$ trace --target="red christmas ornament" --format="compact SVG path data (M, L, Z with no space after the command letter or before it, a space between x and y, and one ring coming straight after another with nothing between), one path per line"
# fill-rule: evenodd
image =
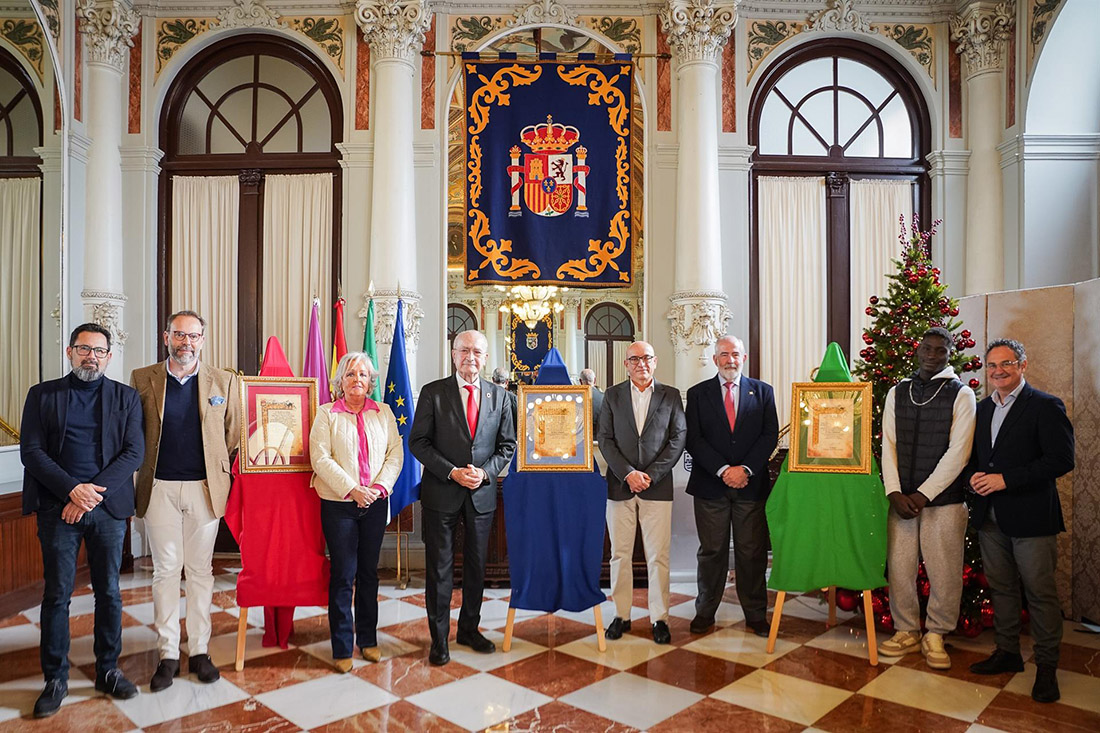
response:
M893 633L895 630L893 622L892 615L889 610L876 615L877 626L887 633Z
M847 612L855 611L859 605L859 594L855 591L848 589L838 588L836 592L836 606L841 610Z
M957 307L952 307L950 310L950 314L953 318L954 317L958 316L960 311Z
M865 310L865 314L869 316L874 316L876 312L875 308L869 306Z
M867 333L864 333L862 337L865 343L869 345L874 342L874 337Z
M979 380L973 378L969 380L968 385L973 389L977 389L980 385Z
M960 332L961 337L965 339L969 339L972 335L971 331L965 329Z
M972 360L973 368L976 370L981 369L983 365L982 361L979 357L975 356Z
M981 602L980 609L980 617L983 628L992 628L994 621L994 610L991 602L988 598Z
M940 310L941 314L945 315L949 313L949 308L945 306L941 306L939 310Z
M871 295L869 299L869 303L873 305L876 305L879 301L879 297L875 295Z
M915 284L919 282L919 278L916 274L912 274L914 275L910 275L907 279L910 284Z
M963 570L963 577L964 585L968 585L975 581L976 572L971 564L965 563Z
M989 585L988 580L984 572L978 572L975 576L976 581L979 586L984 589L988 589Z
M876 593L872 593L872 611L876 616L889 611L889 606L888 599L882 594Z
M920 562L918 569L917 577L920 579L927 579L927 571L924 562Z
M968 638L972 638L977 636L981 633L983 626L980 616L968 616L961 617L958 628L961 633Z
M930 594L930 581L927 579L918 579L917 584L918 593L920 598L927 599Z

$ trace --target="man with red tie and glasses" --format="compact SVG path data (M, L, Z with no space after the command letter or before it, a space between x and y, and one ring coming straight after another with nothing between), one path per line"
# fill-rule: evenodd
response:
M468 329L455 337L451 352L456 374L425 385L421 390L409 439L411 453L424 466L420 499L422 505L426 563L426 607L432 642L428 661L439 666L450 661L448 645L454 557L454 533L460 516L465 526L463 550L463 597L455 642L482 653L495 652L495 644L480 633L479 626L488 541L497 499L497 476L510 461L517 445L513 406L505 390L479 376L487 358L488 342L482 333Z
M768 541L765 505L771 487L766 464L778 441L779 427L772 386L741 374L748 356L742 340L728 334L717 341L713 358L719 374L687 390L687 450L693 462L686 492L694 497L694 510L699 538L696 613L689 630L695 634L704 633L714 625L716 612L723 596L728 569L731 529L733 537L736 590L749 629L759 636L768 636L766 577Z

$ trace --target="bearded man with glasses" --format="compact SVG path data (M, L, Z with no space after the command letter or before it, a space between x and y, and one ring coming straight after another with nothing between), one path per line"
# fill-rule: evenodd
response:
M978 404L976 427L971 456L965 475L970 491L971 522L979 531L980 552L992 595L996 649L989 658L970 666L971 673L989 675L1024 671L1020 647L1021 611L1021 580L1027 598L1037 671L1031 697L1038 702L1051 703L1061 698L1056 677L1063 623L1055 579L1058 533L1066 531L1055 480L1074 469L1074 433L1062 400L1032 387L1023 377L1029 363L1023 344L1007 338L990 342L986 351L986 370L993 392Z
M184 310L169 316L163 337L169 355L168 360L135 370L130 381L140 394L145 417L145 457L137 478L137 516L144 518L153 561L153 586L154 626L158 635L159 663L149 685L153 693L168 688L180 671L180 613L179 590L182 571L186 567L188 669L201 682L212 683L221 677L208 654L211 625L210 611L213 589L212 557L220 519L224 516L231 482L231 458L240 443L239 392L235 373L200 363L199 357L205 338L205 322L196 312Z
M80 545L85 544L95 601L94 640L96 678L95 689L118 699L131 699L139 692L117 667L121 646L122 603L118 583L127 518L134 514L133 474L140 464L144 446L141 405L134 389L103 376L111 359L111 333L101 325L87 322L73 330L66 353L73 368L69 375L31 387L25 403L21 426L20 454L24 467L23 514L36 513L44 567L44 587L41 614L40 660L46 684L34 707L34 716L41 719L57 712L68 691L70 633L69 608Z

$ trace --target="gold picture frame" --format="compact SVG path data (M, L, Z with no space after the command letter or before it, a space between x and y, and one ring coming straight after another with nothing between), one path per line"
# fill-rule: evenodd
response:
M792 397L790 443L788 470L794 472L869 474L871 470L872 386L869 382L810 382L792 384Z
M318 409L318 384L316 378L243 376L239 378L241 407L241 435L240 468L241 473L312 472L309 450L310 431Z
M592 423L591 389L588 385L522 385L518 387L517 404L518 471L576 472L593 470Z

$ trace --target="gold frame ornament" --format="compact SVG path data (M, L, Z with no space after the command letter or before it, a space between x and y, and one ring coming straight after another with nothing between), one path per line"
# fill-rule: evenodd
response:
M869 382L809 382L792 384L791 430L788 471L795 472L871 474L872 386Z
M318 407L318 381L314 378L243 376L239 378L240 387L241 429L240 473L274 473L312 472L309 450L310 433Z
M517 402L517 471L576 472L593 470L593 448L591 391L589 385L520 385L518 389Z

